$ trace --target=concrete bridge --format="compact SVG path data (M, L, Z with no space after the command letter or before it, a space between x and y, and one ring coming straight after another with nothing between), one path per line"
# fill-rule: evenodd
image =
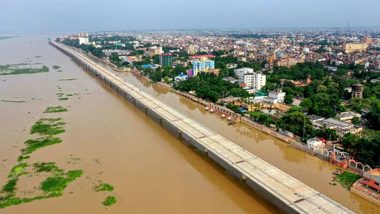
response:
M195 147L230 173L239 179L264 198L279 208L288 213L328 213L332 214L347 213L353 213L353 212L324 195L313 189L296 179L266 162L248 151L195 121L155 98L142 91L96 63L88 57L71 48L59 43L51 42L50 44L62 51L66 54L71 57L88 71L96 76L115 89L118 93L159 124L187 144Z

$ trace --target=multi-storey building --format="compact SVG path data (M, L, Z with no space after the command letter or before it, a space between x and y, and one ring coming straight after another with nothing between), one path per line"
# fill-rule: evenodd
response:
M193 76L195 76L200 72L207 72L210 70L216 69L215 68L215 61L211 60L210 60L206 57L202 57L198 58L194 58L194 61L193 59L192 64Z
M254 72L254 70L250 68L239 68L241 69L236 69L234 70L236 75L239 79L239 84L240 84L244 87L248 88L252 88L256 91L259 91L266 83L266 75L259 73Z
M253 78L253 88L257 91L261 90L261 88L265 86L266 82L266 75L265 75L261 73L254 73Z
M79 45L86 44L84 45L90 44L89 41L89 37L88 33L79 33L78 37L79 43Z
M344 43L342 48L345 53L362 52L366 50L368 46L366 43Z
M153 55L158 55L163 54L163 50L162 47L158 47L154 46L153 47L149 47L148 50L148 55L151 57L155 56Z
M160 55L160 65L163 67L169 67L173 66L173 56L170 54L164 54Z

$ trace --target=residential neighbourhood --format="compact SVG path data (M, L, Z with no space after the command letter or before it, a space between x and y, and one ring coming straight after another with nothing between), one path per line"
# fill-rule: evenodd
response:
M277 32L247 33L244 37L237 33L217 33L211 34L199 32L190 33L174 32L117 33L104 35L83 33L57 39L66 44L80 48L115 65L120 69L129 70L147 77L154 82L161 82L172 88L220 106L216 109L209 106L205 108L212 113L227 107L232 113L221 111L220 115L233 122L238 122L240 117L245 117L256 123L260 124L303 143L305 149L316 153L336 164L340 151L335 148L342 148L346 155L339 163L344 168L350 169L349 161L357 161L373 170L380 166L380 113L380 82L380 33L356 31L348 35L332 31L328 32ZM358 173L364 173L364 169L350 168ZM367 146L360 145L368 141Z

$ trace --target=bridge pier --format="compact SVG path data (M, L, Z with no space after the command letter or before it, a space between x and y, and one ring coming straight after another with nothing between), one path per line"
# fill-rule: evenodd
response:
M123 97L175 136L182 140L186 144L198 149L198 150L234 176L243 182L254 191L287 213L328 213L332 214L341 213L352 213L351 211L273 166L237 145L221 136L197 122L187 117L151 96L143 92L95 63L86 57L64 46L54 42L49 43L54 46L72 58L88 71L96 76L112 88L119 92Z

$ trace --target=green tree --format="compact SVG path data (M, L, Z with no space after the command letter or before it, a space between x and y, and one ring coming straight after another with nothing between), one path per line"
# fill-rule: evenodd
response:
M306 98L304 99L303 99L301 103L300 104L300 105L304 111L307 111L305 112L309 111L309 110L312 106L313 104L310 98Z
M313 105L310 109L310 113L311 113L326 117L335 117L336 113L335 106L340 103L339 101L332 98L331 95L324 93L317 93L311 97L311 102L312 100Z
M289 94L286 94L284 99L284 103L289 105L293 103L293 95Z
M282 129L293 133L303 138L304 139L308 139L312 137L314 137L314 133L315 131L309 119L303 112L296 110L291 110L293 111L289 111L278 121L277 126Z
M372 129L376 130L380 130L380 102L379 100L375 100L372 104L371 109L367 117L369 125Z
M342 141L342 144L345 150L349 152L356 160L361 162L365 164L368 164L373 167L378 167L380 164L380 132L372 132L371 134L367 134L362 137L356 135L350 134L351 133L345 135Z
M361 123L360 118L358 117L353 117L351 121L352 123L352 124L356 125L360 125Z

